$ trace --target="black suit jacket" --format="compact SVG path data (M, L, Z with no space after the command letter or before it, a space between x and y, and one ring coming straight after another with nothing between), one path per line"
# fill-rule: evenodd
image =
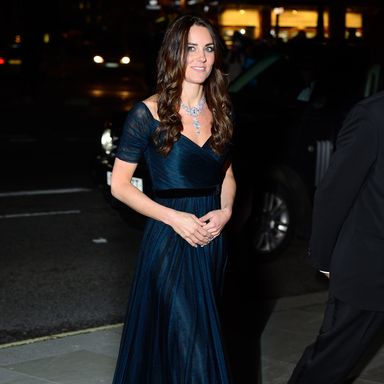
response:
M316 268L331 272L330 291L339 299L363 309L384 311L384 92L380 92L354 105L349 113L337 137L336 150L332 156L329 168L324 178L318 187L315 194L311 237L309 245L309 258Z

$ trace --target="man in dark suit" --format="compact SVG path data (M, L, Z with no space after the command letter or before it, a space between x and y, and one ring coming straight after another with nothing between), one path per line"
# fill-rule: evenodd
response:
M316 191L314 204L311 239L310 239L308 257L313 266L324 273L330 278L329 297L325 311L323 323L315 342L306 348L291 376L288 384L339 384L347 382L349 376L378 332L384 329L384 92L380 92L359 102L351 109L337 137L336 149L332 157L328 171Z

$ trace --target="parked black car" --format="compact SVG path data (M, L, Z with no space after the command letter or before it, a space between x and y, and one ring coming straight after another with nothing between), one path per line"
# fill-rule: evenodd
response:
M326 171L333 148L334 140L346 114L355 102L383 88L382 66L373 63L362 47L336 47L309 45L305 47L292 47L258 53L253 58L254 64L232 81L229 88L234 106L235 133L234 138L233 164L238 186L238 190L232 225L235 233L241 234L252 252L262 259L267 259L283 250L295 234L307 237L309 233L313 194L316 187ZM99 168L107 185L123 119L109 123L102 136L102 152L98 157ZM140 164L132 181L141 189L150 194L150 181L144 164Z

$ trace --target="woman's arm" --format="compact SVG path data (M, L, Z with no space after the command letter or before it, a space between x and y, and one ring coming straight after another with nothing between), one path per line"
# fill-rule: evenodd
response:
M136 211L146 216L163 222L169 224L171 215L174 215L174 210L163 206L155 202L146 195L131 184L131 180L134 172L137 166L135 163L129 163L116 158L115 161L112 173L111 184L111 192L114 197L127 205Z
M131 179L138 164L126 162L116 158L112 172L111 185L111 192L113 196L127 205L136 211L146 216L162 222L170 226L192 246L205 245L208 243L211 236L207 230L202 227L206 223L199 219L194 215L187 213L178 211L164 206L151 199L146 195L131 184Z
M221 199L221 208L228 216L228 221L232 214L232 210L234 202L236 191L236 183L233 172L232 164L227 170L222 186Z
M214 237L218 236L221 232L224 227L231 217L232 213L232 210L236 192L236 184L232 168L230 165L227 170L222 184L221 197L221 209L208 212L208 213L199 219L205 222L209 222L203 227L205 229Z

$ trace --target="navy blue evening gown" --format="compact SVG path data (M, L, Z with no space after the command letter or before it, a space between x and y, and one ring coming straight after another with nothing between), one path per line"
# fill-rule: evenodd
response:
M123 331L113 384L227 384L229 381L217 305L221 292L226 262L224 239L222 234L203 247L192 247L169 226L157 220L148 219L141 246ZM138 102L127 115L117 154L118 159L136 164L143 154L150 173L157 202L177 210L193 213L199 218L211 210L220 209L220 189L228 162L228 151L222 155L216 154L211 148L208 141L201 147L183 135L174 145L170 153L165 157L156 150L151 137L158 124L144 103Z

